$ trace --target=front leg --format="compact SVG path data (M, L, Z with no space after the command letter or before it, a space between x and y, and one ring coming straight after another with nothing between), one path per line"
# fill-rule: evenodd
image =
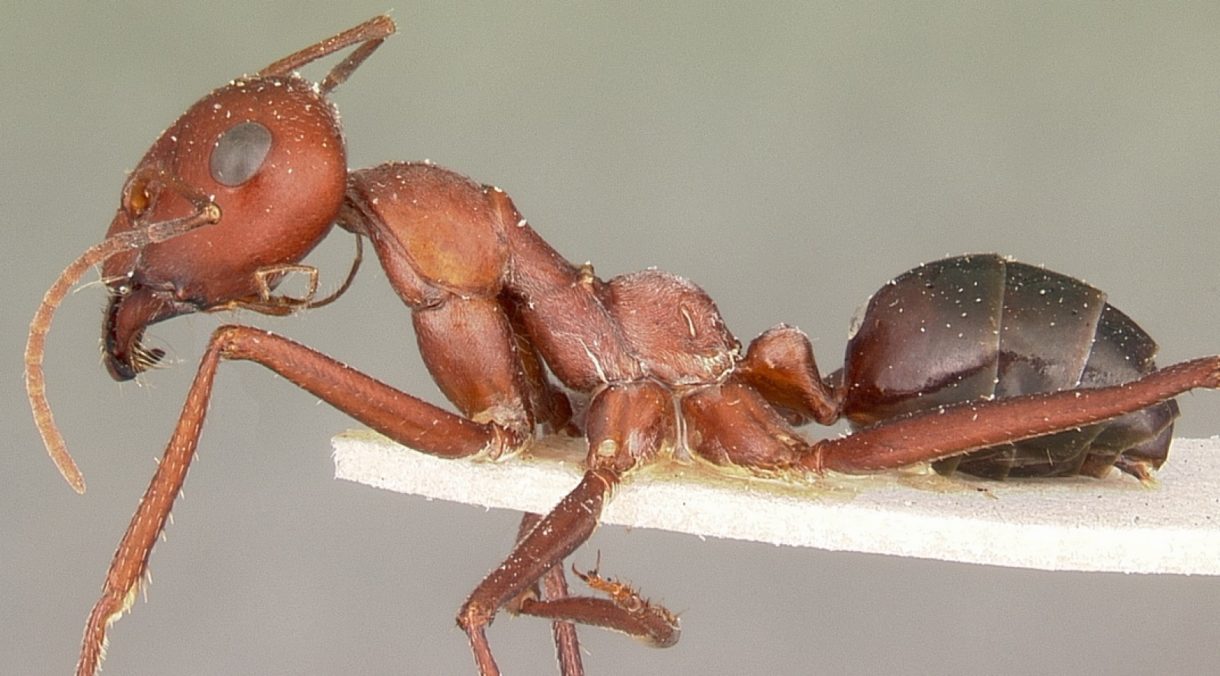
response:
M281 336L247 326L223 326L213 334L186 399L183 410L164 455L116 551L99 598L89 615L76 672L78 676L95 675L102 659L107 627L129 608L147 571L148 558L183 484L195 451L210 399L215 373L222 359L256 361L366 425L402 443L439 457L458 458L481 453L493 457L513 450L522 443L521 435L494 422L475 422L442 409L381 382L312 349Z
M421 356L431 375L445 396L467 417L482 422L494 421L524 437L533 431L534 420L526 392L526 382L510 322L495 298L457 296L446 293L438 302L413 309L412 318Z

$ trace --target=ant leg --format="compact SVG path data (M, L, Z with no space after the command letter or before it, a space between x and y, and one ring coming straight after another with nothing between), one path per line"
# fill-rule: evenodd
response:
M603 506L624 473L675 443L676 422L670 396L660 385L650 382L607 385L590 403L587 426L589 444L588 469L576 487L520 539L507 558L478 585L459 611L457 621L467 634L481 676L493 676L500 673L486 637L486 629L499 609L528 589L588 539L596 528ZM651 610L658 619L643 625L635 614L604 599L562 598L537 602L521 599L519 611L616 629L633 635L651 639L659 645L669 645L677 640L676 618L660 607Z
M583 573L573 568L573 572L592 588L607 594L609 599L593 597L570 597L548 600L524 599L518 609L519 613L557 620L561 619L618 631L643 640L654 647L669 647L677 643L680 636L679 619L664 607L652 604L628 584L599 575L599 567Z
M1121 385L1071 390L986 401L967 402L928 411L865 428L847 436L815 442L798 464L805 469L816 471L864 472L898 467L943 458L1002 443L1017 441L1099 422L1153 405L1194 389L1220 387L1220 355L1176 364Z
M798 463L808 451L809 443L792 429L779 412L756 389L745 383L731 379L725 383L704 387L685 395L680 404L687 431L686 443L693 453L718 465L739 466L764 471L781 469Z
M516 355L521 367L526 393L537 424L544 432L572 436L583 436L583 432L574 419L573 407L566 393L551 381L538 348L531 339L521 308L520 303L502 294L498 301L509 321Z
M560 618L555 618L552 625L557 658L562 676L583 676L584 672L575 624ZM523 607L537 601L546 602L568 598L569 592L562 565L558 564L551 567L543 576L541 582L541 589L536 585L524 591L514 600L507 605L507 609L514 614L522 612L533 614L522 610ZM541 514L524 513L518 532L518 541L525 537L538 523L542 518Z
M469 637L476 664L482 676L494 676L500 673L486 638L485 629L491 622L499 608L533 584L587 540L594 530L606 498L620 477L611 470L590 469L586 472L580 483L527 534L518 542L506 560L483 580L460 609L457 621Z
M215 330L189 391L183 409L165 453L117 549L100 596L89 615L77 669L78 676L93 675L101 661L107 627L129 609L147 569L149 555L179 493L195 451L210 398L216 370L222 359L254 361L263 365L372 428L404 444L441 457L456 458L482 453L494 457L523 443L523 437L496 424L474 422L395 389L314 350L283 337L252 327L229 325Z

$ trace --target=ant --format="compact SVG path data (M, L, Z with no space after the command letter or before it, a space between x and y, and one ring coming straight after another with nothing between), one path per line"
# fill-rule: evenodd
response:
M280 316L330 303L347 289L316 299L316 270L299 262L336 226L370 241L387 277L410 311L424 363L457 414L437 407L279 335L240 324L214 331L165 454L115 554L101 594L88 619L77 674L97 673L108 626L130 607L194 454L217 369L224 360L253 360L394 440L438 457L507 459L544 433L578 436L588 442L582 479L548 514L525 516L513 552L473 590L457 614L481 675L498 674L485 629L501 609L553 620L562 672L583 674L574 624L604 626L664 647L678 641L679 618L622 583L593 571L576 575L610 598L569 595L561 564L590 536L614 487L660 457L760 473L866 473L930 462L941 473L961 472L985 478L1103 476L1115 468L1144 482L1165 462L1178 409L1172 398L1191 389L1220 387L1220 356L1156 368L1154 341L1098 290L1073 278L992 255L959 256L916 267L878 290L851 332L843 368L823 377L804 333L781 323L742 348L703 289L684 279L655 269L601 280L590 265L573 266L541 238L503 191L427 162L396 162L349 172L336 110L328 98L396 29L389 17L375 17L205 95L159 137L126 181L107 238L72 263L47 293L32 322L26 354L26 384L44 444L70 485L82 492L85 484L51 418L40 364L54 309L87 269L99 263L110 298L103 325L104 364L115 379L128 380L157 363L164 354L141 344L147 326L183 314L242 308ZM811 421L828 424L847 418L854 432L810 443L793 429ZM316 85L296 76L295 69L352 46L353 50ZM309 275L309 290L299 298L275 292L291 272ZM359 248L348 281L361 263Z

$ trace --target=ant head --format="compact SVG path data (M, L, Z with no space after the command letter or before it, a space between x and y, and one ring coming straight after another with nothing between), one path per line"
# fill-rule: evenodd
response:
M139 347L140 336L148 324L185 313L220 307L259 294L256 271L271 266L298 262L327 234L342 202L346 180L346 162L338 119L328 102L308 83L296 77L256 77L219 88L195 104L158 139L129 178L107 236L190 215L211 202L220 208L220 220L176 237L110 258L103 266L103 277L111 293L104 336L108 368L117 379L131 378L146 365L150 355Z
M256 75L234 81L199 100L159 137L127 180L108 237L219 208L219 220L172 238L113 256L104 263L102 275L112 295L102 328L106 366L115 379L128 380L158 360L161 353L146 350L139 344L147 325L185 313L243 306L259 308L259 300L280 277L265 272L297 263L329 232L341 207L346 187L346 157L337 113L326 97L395 29L388 17L379 17L278 61ZM354 43L359 46L317 86L293 74L296 68Z

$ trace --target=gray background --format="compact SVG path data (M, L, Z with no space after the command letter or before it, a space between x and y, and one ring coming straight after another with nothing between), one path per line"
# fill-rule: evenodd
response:
M1163 363L1217 351L1220 235L1220 10L1215 3L842 6L801 2L763 5L462 5L412 1L395 11L401 31L337 93L355 166L426 157L508 190L539 232L575 261L593 260L605 276L656 265L694 279L715 297L731 328L746 340L777 321L796 323L810 333L827 369L836 367L855 306L884 281L918 262L965 251L998 251L1092 280L1161 341ZM156 327L150 337L181 363L120 387L97 364L100 290L90 287L68 299L51 338L47 363L51 402L90 484L86 497L73 496L46 458L26 410L19 372L26 321L58 271L104 232L126 172L165 126L208 89L388 8L381 2L255 3L223 0L172 7L167 3L5 4L0 29L1 219L7 229L3 285L0 492L0 672L66 674L111 553L159 456L210 330L227 317L197 316ZM350 422L255 365L223 366L200 453L165 543L154 554L150 599L114 628L108 674L331 673L471 673L470 655L451 618L466 593L507 551L518 517L389 494L332 480L328 439ZM754 673L1201 672L1217 664L1220 585L1213 579L1045 573L802 550L607 527L575 559L633 581L683 615L685 635L675 649L653 650L606 632L583 631L590 673ZM241 317L276 328L417 394L439 400L415 354L406 314L373 263L341 304L287 322ZM548 628L537 620L501 618L490 631L497 656L511 674L550 673ZM1180 432L1200 437L1220 432L1220 398L1204 394L1184 398ZM350 239L340 235L320 256L332 284L350 257Z

